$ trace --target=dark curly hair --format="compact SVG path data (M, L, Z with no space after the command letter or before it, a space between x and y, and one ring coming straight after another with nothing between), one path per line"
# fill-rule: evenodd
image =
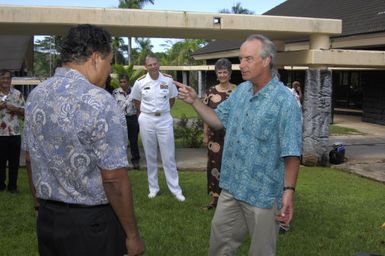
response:
M11 77L12 79L12 72L10 70L6 69L1 69L0 72L0 76L2 76L6 74L9 74Z
M62 44L61 49L61 61L63 64L73 62L80 64L85 62L94 52L98 52L102 54L103 58L107 57L112 51L111 44L112 41L110 33L102 28L92 25L87 24L83 24L71 28L68 33Z

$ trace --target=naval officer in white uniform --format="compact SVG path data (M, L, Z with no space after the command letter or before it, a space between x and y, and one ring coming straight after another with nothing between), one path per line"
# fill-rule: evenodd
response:
M146 161L149 186L149 192L148 197L152 198L156 197L159 191L157 157L157 143L159 147L165 175L168 187L171 192L179 201L183 202L185 198L182 193L182 189L179 185L179 181L175 158L175 150L173 126L173 119L169 111L173 105L178 94L176 86L172 83L173 79L169 76L159 72L159 64L157 58L149 55L145 60L145 67L147 70L147 74L138 79L134 85L131 93L136 107L140 110L139 120L140 133L144 149Z

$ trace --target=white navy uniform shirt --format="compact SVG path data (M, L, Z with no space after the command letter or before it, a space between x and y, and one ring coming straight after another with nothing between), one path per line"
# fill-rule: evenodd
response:
M160 73L158 79L153 80L148 73L147 74L138 79L133 86L131 94L133 99L141 101L140 111L144 113L161 113L170 112L170 108L169 99L177 97L178 93L176 86L172 83L173 79L167 75Z

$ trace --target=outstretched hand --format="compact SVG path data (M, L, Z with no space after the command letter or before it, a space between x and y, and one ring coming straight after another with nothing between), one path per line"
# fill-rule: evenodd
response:
M189 86L176 81L173 81L173 83L177 86L179 93L178 98L189 104L193 104L198 97L197 98L197 94L193 88Z

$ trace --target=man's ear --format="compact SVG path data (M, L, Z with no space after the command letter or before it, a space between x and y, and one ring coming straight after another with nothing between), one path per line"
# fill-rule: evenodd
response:
M264 57L262 64L263 62L263 67L268 67L270 65L271 61L271 57L266 57L265 59Z
M96 65L97 64L101 57L100 53L98 52L93 52L90 58L92 65Z

